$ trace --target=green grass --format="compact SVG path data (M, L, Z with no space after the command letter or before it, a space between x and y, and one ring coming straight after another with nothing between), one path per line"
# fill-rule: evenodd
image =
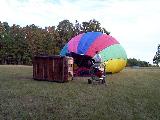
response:
M44 120L49 119L60 120L74 120L78 119L89 120L150 120L160 120L160 69L128 69L130 68L125 69L119 73L107 76L108 86L100 85L87 84L87 78L75 78L75 80L67 83L60 83L41 81L36 81L32 79L32 67L26 66L4 66L0 66L0 120L6 119L10 120L11 119L21 120L25 119Z

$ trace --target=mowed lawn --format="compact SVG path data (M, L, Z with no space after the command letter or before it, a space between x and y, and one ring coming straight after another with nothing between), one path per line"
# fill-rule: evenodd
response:
M49 119L60 120L98 120L160 120L160 69L142 68L144 69L133 69L127 68L119 73L107 76L107 86L99 85L87 84L87 78L75 78L75 80L65 83L59 83L43 81L36 81L32 79L32 66L15 66L1 65L0 68L0 120L9 120L13 119L20 120L45 120Z

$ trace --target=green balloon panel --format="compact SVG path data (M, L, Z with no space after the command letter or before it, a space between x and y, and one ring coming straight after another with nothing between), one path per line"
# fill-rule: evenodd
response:
M106 48L100 52L100 54L102 57L103 61L107 61L111 59L123 59L127 60L127 55L123 47L119 44L116 44L112 45Z

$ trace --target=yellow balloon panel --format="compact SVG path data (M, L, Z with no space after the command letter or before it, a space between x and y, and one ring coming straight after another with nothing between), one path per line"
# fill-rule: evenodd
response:
M116 73L121 71L126 65L127 61L123 59L111 59L113 60L109 60L103 63L105 63L105 66L106 72Z

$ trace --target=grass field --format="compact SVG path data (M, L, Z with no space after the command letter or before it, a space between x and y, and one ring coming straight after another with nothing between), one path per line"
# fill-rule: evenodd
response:
M53 119L56 120L89 120L153 120L160 120L160 69L132 69L128 68L119 73L107 76L108 86L100 85L93 85L87 84L87 78L75 78L75 80L67 83L60 83L41 81L36 81L32 79L32 66L0 66L0 120L6 119L9 120L13 119L20 120L32 120L30 119L39 120Z

